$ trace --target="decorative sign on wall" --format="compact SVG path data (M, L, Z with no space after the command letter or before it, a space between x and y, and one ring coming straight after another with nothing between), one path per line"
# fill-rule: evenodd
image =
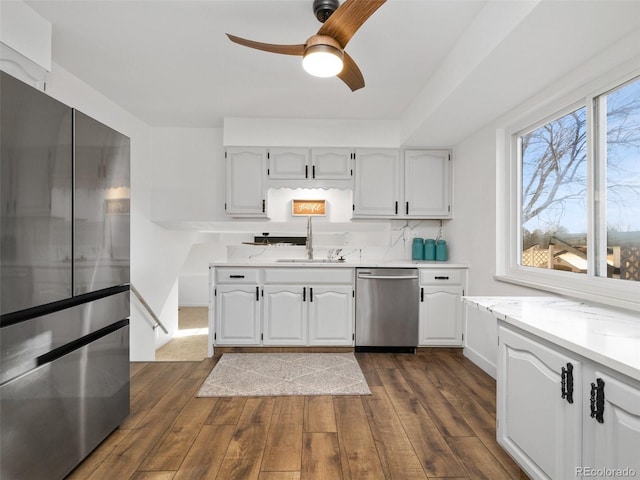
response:
M292 199L292 216L326 216L326 200L318 200L296 199Z

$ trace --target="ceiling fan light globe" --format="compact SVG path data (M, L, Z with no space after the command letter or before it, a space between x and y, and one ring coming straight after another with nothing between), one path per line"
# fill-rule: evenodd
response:
M343 55L341 51L331 46L319 44L308 47L305 52L303 58L303 68L311 75L319 77L330 77L335 76L341 72L343 68Z

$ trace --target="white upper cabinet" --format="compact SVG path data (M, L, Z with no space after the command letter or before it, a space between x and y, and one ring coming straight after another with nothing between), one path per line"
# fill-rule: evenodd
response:
M351 179L353 170L352 164L353 154L352 149L346 148L315 148L311 150L311 167L310 178L315 179L340 179L347 180Z
M397 217L399 212L399 202L401 201L399 163L400 158L398 149L357 149L355 159L355 183L353 217Z
M267 148L239 147L229 147L226 152L227 180L227 188L225 208L225 212L231 216L244 217L267 217L266 191Z
M407 217L430 218L451 218L451 175L450 160L451 156L449 150L404 150L404 182L405 188L404 197L405 201L404 208L404 213Z
M381 218L452 218L451 197L451 158L450 151L445 149L436 149L404 150L401 162L399 150L389 149L365 149L356 151L355 166L355 184L353 214L354 218L376 217Z
M268 156L269 164L267 177L271 180L351 180L352 166L353 151L348 148L302 148L274 147L269 149Z
M309 149L305 148L270 148L268 155L269 164L268 171L268 175L270 179L304 179L309 178Z

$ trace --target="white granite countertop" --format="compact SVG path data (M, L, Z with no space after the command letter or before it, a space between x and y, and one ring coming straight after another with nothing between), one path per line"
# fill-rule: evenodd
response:
M640 381L640 313L599 304L564 297L552 296L532 297L463 297L464 302L489 312L499 319L630 377Z
M313 267L328 268L358 268L362 267L367 268L425 268L432 269L434 268L465 269L469 267L464 264L436 261L386 260L347 260L343 262L334 261L330 262L307 262L302 259L298 259L294 262L290 261L279 261L275 259L238 260L215 262L209 264L210 267L268 267L309 268Z

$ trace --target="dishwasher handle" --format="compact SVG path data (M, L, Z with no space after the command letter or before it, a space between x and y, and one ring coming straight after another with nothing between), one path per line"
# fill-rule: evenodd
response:
M397 280L418 279L418 275L375 275L363 273L358 273L358 278L365 279L380 279Z

